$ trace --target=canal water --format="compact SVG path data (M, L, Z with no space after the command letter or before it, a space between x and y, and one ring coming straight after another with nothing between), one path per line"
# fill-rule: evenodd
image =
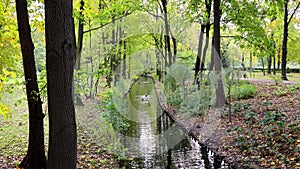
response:
M154 90L154 85L152 79L148 78L141 78L135 82L127 95L127 105L128 109L126 115L130 122L129 130L125 133L121 134L121 142L127 150L126 153L127 160L120 161L120 168L147 169L192 169L231 168L221 158L205 147L200 146L198 142L185 134L177 124L172 121L161 109Z

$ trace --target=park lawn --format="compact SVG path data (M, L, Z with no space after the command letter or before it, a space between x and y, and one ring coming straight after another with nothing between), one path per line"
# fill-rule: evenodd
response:
M277 77L281 77L281 73L280 72L276 72L276 75L267 75L269 74L263 75L263 72L259 71L256 71L252 73L252 77L250 73L251 72L247 72L247 77L250 78L260 79L269 80L274 80L274 76ZM287 77L289 81L291 81L300 82L300 73L287 73Z

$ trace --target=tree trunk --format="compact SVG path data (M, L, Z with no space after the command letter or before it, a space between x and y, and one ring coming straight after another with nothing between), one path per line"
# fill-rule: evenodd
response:
M206 39L205 46L204 46L202 59L200 69L203 73L204 69L204 67L206 60L206 55L208 48L209 44L209 40L210 34L209 36L211 24L210 23L211 10L211 6L212 0L207 0L209 1L205 1L206 5L207 18L206 19Z
M286 63L287 53L287 49L288 33L288 0L286 0L284 7L284 31L283 35L282 50L282 57L281 70L282 68L281 74L281 78L284 80L288 80L286 74L286 67L287 61Z
M200 70L201 61L202 57L202 53L203 41L203 36L205 28L205 25L202 24L201 27L199 34L198 47L196 60L195 64L195 68L194 81L197 83L199 83L198 78L199 77L197 77Z
M271 74L272 58L272 56L269 56L267 59L268 64L267 71L268 74Z
M42 169L46 169L46 159L44 145L44 126L43 121L44 115L42 109L42 104L38 88L36 70L34 56L34 45L32 41L30 27L29 23L29 19L26 0L16 0L16 6L17 16L19 35L21 47L23 62L24 71L26 86L26 93L28 102L29 114L29 140L27 154L20 164L18 168Z
M273 49L274 47L272 58L273 56L273 75L276 75L276 44L273 38Z
M214 58L215 53L214 42L214 37L213 35L212 40L211 55L211 61L209 67L209 71L212 71L214 67L215 62L214 64L215 61Z
M81 55L83 43L84 26L84 13L83 15L84 7L84 1L82 0L80 2L80 15L78 27L78 38L77 42L76 57L76 64L75 68L76 70L80 70L81 62L80 63L81 59Z
M250 52L250 77L253 78L253 59L252 52Z
M171 50L170 35L170 28L169 24L168 15L167 4L168 4L167 0L162 0L162 5L163 11L162 11L164 15L165 31L165 53L166 53L165 57L169 57L168 58L168 64L169 68L172 64L172 54ZM166 59L167 59L167 58L164 58ZM166 64L165 66L167 66Z
M281 54L280 56L281 50L279 46L278 51L277 58L278 60L277 65L277 69L280 70L280 66L281 64L280 59L281 61Z
M45 0L45 22L46 44L46 64L48 88L48 101L49 123L49 140L48 163L48 169L76 169L77 149L77 140L75 111L72 92L73 82L73 75L75 63L76 49L74 26L74 22L72 16L73 5L73 0Z
M124 39L123 44L123 67L122 76L125 80L126 78L126 68L127 70L126 65L126 42Z
M215 54L214 52L215 69L217 78L216 95L216 101L215 106L218 107L222 107L225 103L225 95L223 86L221 69L222 67L221 63L220 46L220 20L221 16L220 5L220 0L214 0L214 42Z
M264 62L263 58L261 58L262 66L263 75L265 75L265 71Z

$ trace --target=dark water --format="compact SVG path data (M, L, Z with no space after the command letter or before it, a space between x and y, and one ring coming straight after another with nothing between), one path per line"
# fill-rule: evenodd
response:
M217 156L205 147L201 147L198 142L188 136L160 109L153 87L153 82L149 79L139 79L133 86L127 98L129 100L128 105L128 116L131 121L130 129L125 134L121 136L121 142L128 150L126 154L128 159L120 162L122 168L133 168L140 169L144 168L165 169L181 168L192 169L230 168L221 158Z

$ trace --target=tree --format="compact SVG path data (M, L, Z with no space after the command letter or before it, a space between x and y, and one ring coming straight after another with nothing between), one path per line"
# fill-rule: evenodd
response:
M300 1L297 5L296 8L292 11L292 15L288 18L289 10L288 11L288 6L289 0L286 0L284 6L284 31L283 35L282 50L282 61L281 66L282 70L281 75L283 80L288 80L286 74L287 55L287 51L288 35L288 28L291 21L295 13L299 7L300 5Z
M72 16L73 4L73 0L45 0L45 23L46 45L46 59L47 81L49 125L49 141L48 164L48 169L76 169L76 164L77 148L75 111L72 92L73 84L73 75L75 63L76 47L74 27L74 22Z
M16 6L19 35L21 47L23 58L23 63L24 71L26 86L26 91L28 103L29 113L29 141L27 153L26 157L22 161L19 166L20 168L41 169L46 169L46 160L44 146L44 130L43 121L44 115L42 109L42 104L40 96L39 91L37 80L36 70L34 56L34 45L32 41L31 35L31 31L29 23L28 15L27 4L26 0L16 0Z
M217 107L221 107L224 105L225 101L225 95L222 80L221 67L222 69L221 61L220 42L220 21L221 17L220 4L220 0L214 0L214 6L213 4L214 14L214 37L213 35L214 41L214 46L215 50L214 55L214 62L216 74L218 79L217 78L216 97L216 101L215 106Z

